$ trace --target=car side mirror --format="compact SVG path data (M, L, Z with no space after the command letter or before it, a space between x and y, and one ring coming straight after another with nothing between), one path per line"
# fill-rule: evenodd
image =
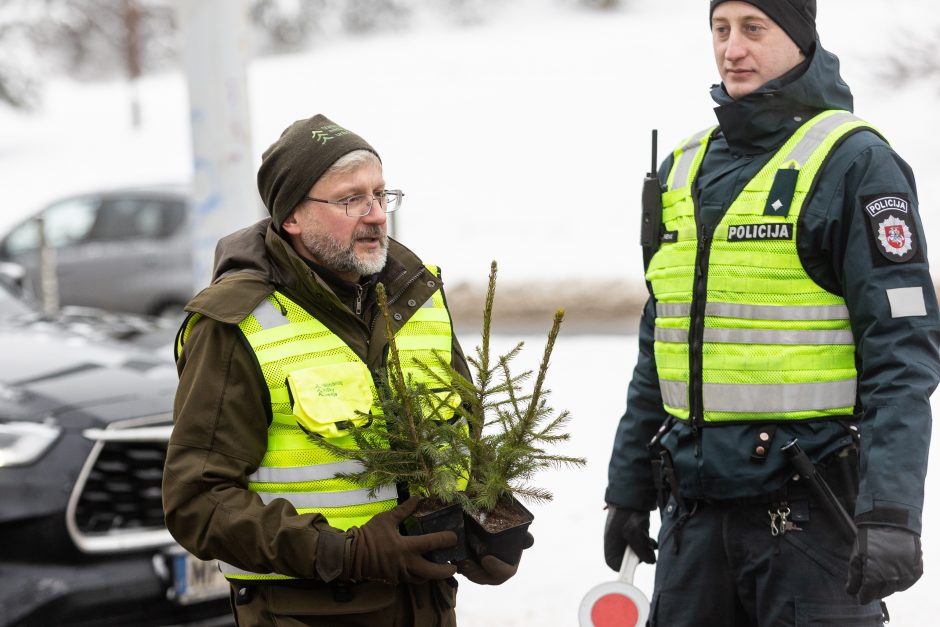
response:
M26 271L24 267L18 264L10 262L0 262L0 280L12 288L18 294L22 294L24 290Z

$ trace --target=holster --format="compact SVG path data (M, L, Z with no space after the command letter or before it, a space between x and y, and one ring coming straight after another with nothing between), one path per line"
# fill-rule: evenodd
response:
M652 480L657 493L657 505L660 510L665 507L669 497L669 485L667 481L667 472L675 479L675 474L671 458L668 452L661 444L662 440L675 424L676 420L671 414L665 420L647 445L650 455ZM677 490L679 484L673 480L672 487Z
M667 449L661 447L658 452L658 458L651 458L654 484L657 488L657 502L661 510L665 508L671 497L675 502L678 509L679 517L672 530L673 544L672 548L674 553L678 553L680 545L682 528L695 513L698 506L697 501L690 506L687 500L680 494L679 483L671 455Z
M656 502L658 508L663 510L668 499L668 489L663 474L663 461L661 457L657 456L650 459L652 478L657 495Z
M688 504L681 495L679 489L679 483L671 455L667 449L663 448L659 452L659 458L658 462L659 472L659 482L662 487L658 494L658 498L661 502L661 507L664 507L668 501L670 496L675 500L681 513L685 513L689 511Z

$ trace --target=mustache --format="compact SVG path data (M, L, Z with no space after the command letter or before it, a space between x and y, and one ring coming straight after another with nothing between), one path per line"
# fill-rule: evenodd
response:
M363 225L355 231L354 236L356 239L367 238L384 239L386 235L385 229L381 226L377 225Z

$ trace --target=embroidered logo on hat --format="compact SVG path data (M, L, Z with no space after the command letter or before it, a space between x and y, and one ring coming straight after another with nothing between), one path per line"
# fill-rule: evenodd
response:
M322 145L333 139L349 134L348 130L336 124L330 124L319 129L311 131L313 140L321 144Z

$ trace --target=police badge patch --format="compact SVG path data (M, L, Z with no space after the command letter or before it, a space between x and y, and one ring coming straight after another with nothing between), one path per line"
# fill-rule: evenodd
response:
M891 255L902 257L912 250L913 245L911 233L905 221L892 216L887 218L878 225L878 234L879 240L885 252Z
M883 259L896 263L906 262L918 255L918 246L915 237L915 226L908 196L902 192L862 197L861 202L864 210L869 219L874 237L873 243Z

